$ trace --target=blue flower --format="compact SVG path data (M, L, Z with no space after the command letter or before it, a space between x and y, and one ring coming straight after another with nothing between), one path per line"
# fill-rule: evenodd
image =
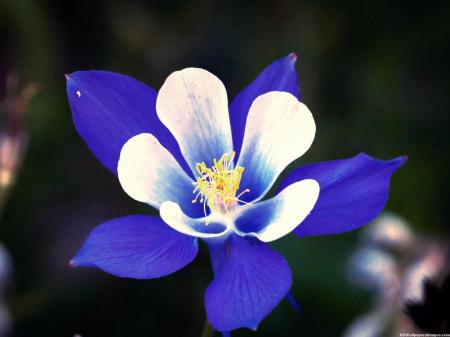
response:
M128 195L159 210L160 216L134 215L110 220L96 227L71 262L73 266L95 267L116 276L143 279L157 278L173 273L191 262L198 253L198 237L208 244L215 277L206 290L205 303L208 320L217 331L229 331L244 327L256 329L261 320L287 295L292 283L291 271L285 259L271 248L268 243L292 232L298 236L333 234L354 230L374 218L387 202L390 177L405 161L404 156L383 162L363 154L347 159L306 165L289 172L273 198L262 200L282 171L308 150L315 136L315 123L310 111L299 99L299 86L295 67L296 54L291 54L270 65L228 105L227 93L221 81L206 70L190 67L170 74L158 93L151 88L129 77L104 71L78 71L68 76L67 92L76 128L96 157L119 178L120 184Z

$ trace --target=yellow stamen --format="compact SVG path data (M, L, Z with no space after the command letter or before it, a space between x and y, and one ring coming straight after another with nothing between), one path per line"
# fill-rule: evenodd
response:
M228 212L239 202L246 203L238 198L251 190L246 189L236 196L240 183L244 169L243 167L239 167L233 168L233 162L235 155L234 151L230 153L225 153L219 160L213 159L213 165L210 169L204 162L196 164L196 171L199 176L193 184L195 187L193 191L196 195L191 203L196 203L199 198L200 203L203 203L205 215L206 215L206 203L211 211L220 212Z

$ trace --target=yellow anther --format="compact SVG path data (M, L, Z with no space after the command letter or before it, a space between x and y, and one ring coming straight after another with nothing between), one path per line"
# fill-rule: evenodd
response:
M196 164L195 169L199 176L193 184L195 187L193 191L196 195L192 202L195 204L200 197L200 203L204 203L205 214L206 212L206 203L211 211L222 212L227 212L233 208L238 202L244 202L238 199L241 195L250 191L249 189L245 189L236 197L244 169L243 167L239 167L233 168L233 160L235 157L235 151L224 154L219 160L213 159L213 165L210 169L204 162Z

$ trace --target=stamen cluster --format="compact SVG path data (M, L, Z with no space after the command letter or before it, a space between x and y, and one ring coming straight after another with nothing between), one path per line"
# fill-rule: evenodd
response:
M239 167L234 168L233 161L236 153L233 151L230 153L226 153L218 160L214 159L212 168L206 166L205 162L196 164L196 170L199 176L193 184L195 187L193 193L197 193L192 202L196 203L199 199L199 203L203 203L205 216L206 216L206 206L207 204L211 211L226 213L232 209L238 201L242 202L239 197L250 190L246 189L236 196L236 193L239 188L240 183L244 169L243 167Z

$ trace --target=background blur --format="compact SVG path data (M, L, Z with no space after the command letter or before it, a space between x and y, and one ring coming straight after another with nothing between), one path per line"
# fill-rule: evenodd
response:
M318 130L314 144L299 163L346 158L363 151L382 160L405 154L411 159L393 178L388 209L401 214L412 224L414 232L427 236L446 236L449 231L450 209L448 203L450 154L449 129L450 49L449 2L419 2L415 5L375 1L300 1L112 1L0 0L0 100L4 95L7 74L13 69L24 82L37 81L40 91L30 103L26 118L29 140L28 152L1 221L0 238L12 257L13 275L5 298L14 322L13 337L73 336L76 332L86 337L117 336L200 336L204 320L203 293L212 276L205 246L193 264L170 277L147 281L120 279L95 270L69 268L68 263L93 227L108 219L135 213L151 213L149 209L131 200L122 190L116 178L96 160L75 131L66 97L64 73L90 69L105 69L130 75L158 89L172 71L191 66L205 67L223 80L231 98L271 62L294 51L298 54L297 66L303 100L313 112ZM265 319L257 332L239 331L235 336L339 336L353 319L370 308L372 299L367 292L349 283L346 274L347 259L357 245L361 230L343 235L297 239L290 237L277 241L276 248L285 255L294 272L294 292L304 308L304 315L298 315L284 302Z

